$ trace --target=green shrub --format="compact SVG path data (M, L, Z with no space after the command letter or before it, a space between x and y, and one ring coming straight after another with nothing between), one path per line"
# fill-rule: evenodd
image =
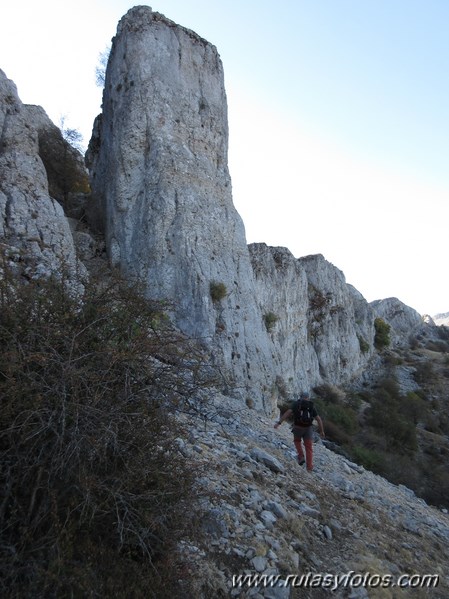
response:
M377 317L374 322L375 333L374 342L376 349L382 349L390 345L390 325L381 318Z
M378 387L375 392L375 396L379 398L381 397L384 398L386 393L390 401L399 399L400 395L400 390L398 382L395 378L384 378L378 382Z
M334 385L328 384L323 384L316 386L313 390L316 395L327 403L333 403L338 404L344 401L346 396L344 391L338 387Z
M421 422L426 422L430 413L430 411L427 402L414 392L408 392L405 398L401 402L401 412L408 421L416 425Z
M448 509L449 505L449 473L444 465L434 469L432 480L429 480L423 491L423 497L425 501L431 504Z
M384 356L384 364L387 366L393 366L393 367L401 365L404 363L404 359L400 356L394 353L389 353Z
M193 517L195 471L179 453L175 440L183 432L175 428L169 413L174 401L181 403L199 388L196 354L164 320L159 304L145 300L120 282L100 287L88 284L82 303L73 298L60 281L38 281L20 287L10 275L0 280L0 434L2 506L0 513L0 590L3 597L125 597L174 597L179 576L176 566L176 546Z
M273 328L275 324L279 319L279 317L272 312L267 312L269 313L264 314L263 318L267 331L270 332Z
M329 404L324 407L323 416L326 422L331 422L337 425L349 435L353 435L358 429L357 416L351 407Z
M381 474L384 470L385 464L385 456L381 452L374 450L369 449L365 447L359 446L355 446L351 448L351 456L355 462L363 466L367 469L375 473Z
M323 424L327 440L331 441L341 446L346 446L351 444L351 437L342 427L335 423L329 420L324 419Z
M415 364L415 371L413 374L415 380L418 384L422 384L431 383L433 380L435 375L434 371L434 367L431 361L424 362L420 362Z
M210 284L210 294L213 302L218 302L225 298L227 294L227 289L224 283L220 282L212 281Z
M362 353L366 353L368 352L370 348L369 344L362 336L358 335L358 337L360 349Z
M408 421L398 406L389 404L387 401L378 400L373 402L367 413L367 423L377 430L381 434L388 439L392 446L401 451L413 451L417 449L417 443L416 430L415 426Z

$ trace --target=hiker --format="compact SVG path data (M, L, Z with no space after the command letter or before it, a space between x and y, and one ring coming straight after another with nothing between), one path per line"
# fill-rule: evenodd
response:
M318 424L321 437L325 436L322 419L318 415L308 392L302 392L298 401L294 402L291 408L284 413L274 427L276 429L287 419L293 415L294 421L292 428L297 455L297 460L300 466L306 463L307 471L313 471L313 421L316 420ZM304 442L305 454L305 459L302 445L302 441Z

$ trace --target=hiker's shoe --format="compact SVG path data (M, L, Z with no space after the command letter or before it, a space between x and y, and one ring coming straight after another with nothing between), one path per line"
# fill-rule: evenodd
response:
M298 456L297 459L298 463L300 466L304 465L305 461L305 459Z

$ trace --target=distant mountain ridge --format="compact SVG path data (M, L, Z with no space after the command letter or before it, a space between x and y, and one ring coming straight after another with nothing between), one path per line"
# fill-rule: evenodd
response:
M445 312L447 313L440 313L432 317L436 325L443 326L449 326L449 312Z

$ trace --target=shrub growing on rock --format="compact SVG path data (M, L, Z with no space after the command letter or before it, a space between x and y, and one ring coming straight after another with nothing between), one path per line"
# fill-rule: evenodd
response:
M213 301L214 302L218 302L225 298L227 294L227 289L225 284L221 282L212 281L210 284L210 294Z
M374 322L375 332L374 343L376 348L380 350L390 345L390 325L381 318L377 317Z
M269 313L264 314L264 321L267 331L270 332L273 328L275 324L279 319L277 315L272 312L267 312Z

